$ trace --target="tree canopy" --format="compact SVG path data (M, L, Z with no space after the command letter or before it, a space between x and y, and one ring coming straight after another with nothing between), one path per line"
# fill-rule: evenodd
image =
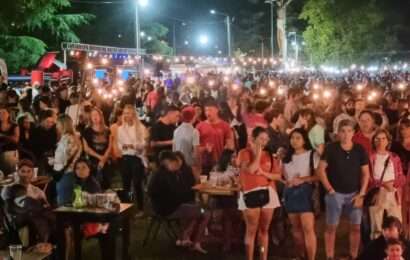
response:
M314 64L332 63L335 64L348 64L354 62L368 61L378 54L399 48L400 46L397 36L397 27L391 26L387 21L388 13L383 7L374 0L348 0L340 1L318 0L307 0L299 17L307 22L307 27L303 34L306 44L307 51L310 55Z
M10 71L16 71L22 67L29 67L36 63L41 55L45 52L48 46L58 46L58 42L63 41L78 42L79 39L73 30L73 28L86 24L94 17L89 14L76 14L64 13L70 6L70 0L3 0L0 9L0 57L5 58Z
M147 35L141 39L142 48L146 49L147 54L148 53L168 55L172 55L173 50L172 49L165 40L168 33L169 29L161 24L153 22L154 23L149 23L142 26L142 30Z

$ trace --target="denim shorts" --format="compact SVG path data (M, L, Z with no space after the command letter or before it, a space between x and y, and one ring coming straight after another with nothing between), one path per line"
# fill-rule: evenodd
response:
M338 193L337 192L332 194L326 194L325 198L326 210L326 225L338 225L341 216L344 211L349 217L350 223L356 225L360 225L362 220L362 208L355 208L353 205L352 198L358 193L352 193L348 194Z
M292 213L296 214L301 213L313 212L313 200L312 202L313 186L310 184L303 184L295 187L285 188L283 192L283 204L285 209L287 213Z

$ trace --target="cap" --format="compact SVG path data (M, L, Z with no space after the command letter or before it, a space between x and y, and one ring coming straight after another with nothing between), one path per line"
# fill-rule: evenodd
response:
M181 119L182 121L188 123L186 122L191 122L195 115L195 108L191 106L186 106L188 107L183 108L181 112Z

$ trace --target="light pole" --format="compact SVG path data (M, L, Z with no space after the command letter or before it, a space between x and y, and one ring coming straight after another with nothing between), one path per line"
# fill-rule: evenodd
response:
M135 37L135 43L138 55L140 54L141 44L140 26L139 13L139 7L146 7L148 4L148 0L136 0L135 7L135 21L136 29L135 27L136 32Z
M299 55L299 51L300 51L299 47L300 47L297 40L297 32L289 32L289 36L293 35L294 37L294 41L292 43L293 47L294 45L295 51L295 62L298 63ZM304 45L304 44L303 40L301 44Z
M271 58L274 59L274 25L273 21L274 17L274 4L275 0L265 0L265 3L270 4L270 18L271 36L270 40L271 54ZM273 64L272 62L272 66L273 68Z
M228 56L232 58L231 36L231 26L230 17L228 14L220 12L217 11L212 9L211 11L210 9L210 13L214 15L220 15L225 17L226 26L227 36Z

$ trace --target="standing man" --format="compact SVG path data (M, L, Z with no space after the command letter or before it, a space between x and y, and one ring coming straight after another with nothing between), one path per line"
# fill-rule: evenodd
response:
M193 123L195 119L195 107L189 106L182 109L181 114L181 118L182 124L174 131L173 142L173 151L179 151L183 153L186 163L191 167L197 164L199 143L199 134L198 130L194 128Z
M165 150L172 151L173 137L174 132L176 128L176 124L178 123L180 115L179 109L174 106L169 106L162 112L162 116L158 120L158 121L154 123L151 129L151 147L153 148L155 159L158 159L160 152Z
M326 220L325 243L326 255L328 260L333 260L334 258L336 232L340 217L344 208L346 209L350 220L350 255L351 259L357 259L360 243L360 227L362 216L363 199L366 192L369 180L369 160L366 152L362 146L357 144L353 143L352 139L354 134L354 123L350 120L342 120L339 125L338 133L339 141L329 144L326 148L321 159L318 170L319 177L327 192L325 197L326 211Z
M224 149L234 149L234 143L233 134L231 129L228 123L222 120L219 116L219 110L217 104L213 101L209 101L205 106L205 112L207 120L200 122L197 126L200 136L200 149L202 168L204 169L204 173L208 174L218 160L219 160Z

